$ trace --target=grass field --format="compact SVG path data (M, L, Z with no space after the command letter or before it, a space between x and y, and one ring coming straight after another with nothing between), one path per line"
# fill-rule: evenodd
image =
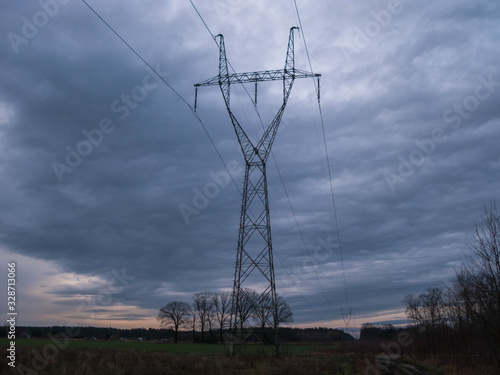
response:
M59 343L64 349L99 349L122 350L134 350L148 352L190 353L213 355L224 355L227 351L226 345L187 343L180 343L178 344L170 343L129 341L93 340L66 340ZM292 354L298 354L336 348L332 345L302 345L284 345L282 349L285 353ZM16 347L40 347L57 344L48 339L16 339ZM259 354L264 348L259 345L248 345L243 348L246 354ZM1 337L0 342L0 346L8 346L10 340Z
M489 372L456 370L435 364L428 364L425 369L414 362L401 358L394 360L389 367L389 371L374 372L375 357L378 353L378 345L355 342L346 342L326 345L312 344L298 344L282 345L282 355L278 358L271 354L271 350L265 351L265 346L248 344L239 354L233 357L227 356L226 345L182 343L177 344L152 342L100 340L69 340L57 341L46 339L17 339L16 344L16 369L8 368L6 355L0 357L0 374L20 374L35 375L39 374L56 375L68 374L77 375L97 374L102 375L133 375L138 374L195 375L199 374L208 375L274 375L278 374L297 375L364 375L368 374L413 375L483 375ZM8 353L9 340L0 338L0 350L4 353Z
M288 345L283 347L283 355L279 358L264 353L261 345L247 345L241 353L234 357L226 356L226 345L181 343L180 344L127 341L71 340L58 342L50 340L31 339L29 340L16 340L16 369L10 369L7 365L6 357L0 358L0 374L48 374L52 375L67 374L77 375L92 374L164 374L181 375L212 374L216 375L237 374L281 374L298 375L308 374L357 375L362 373L356 369L355 356L333 353L340 345ZM0 350L6 351L8 340L0 338Z

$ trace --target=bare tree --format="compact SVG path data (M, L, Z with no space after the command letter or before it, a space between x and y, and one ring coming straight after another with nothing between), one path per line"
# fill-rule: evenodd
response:
M406 315L418 325L424 325L424 320L421 309L421 300L417 297L412 294L408 294L403 300L406 305Z
M500 213L494 201L484 207L481 217L475 221L473 234L467 241L468 250L464 255L464 261L453 282L444 288L429 288L417 297L408 294L405 299L407 316L425 330L426 340L421 340L416 336L419 348L424 354L431 349L434 355L439 355L454 359L460 365L476 365L480 358L488 363L496 362L498 371L500 367Z
M273 311L271 295L267 294L260 299L256 304L254 312L254 317L261 329L264 329L267 324L272 321Z
M192 310L192 338L193 344L196 340L196 334L195 336L196 330L196 316L197 314L195 310Z
M445 307L442 289L435 287L428 287L425 292L416 297L412 295L405 296L404 302L407 304L406 312L407 316L425 329L427 339L427 343L431 351L436 352L436 340L438 328L443 324L443 320Z
M272 322L272 318L274 314L272 303L271 295L267 295L261 299L255 307L255 318L259 324L262 329L264 329L266 325ZM293 314L289 306L284 297L277 295L276 298L276 325L278 326L281 324L288 324L293 322Z
M442 289L437 287L430 287L426 289L427 293L424 293L420 295L422 302L424 316L430 326L431 331L435 332L438 325L442 323L443 315L443 305L444 307Z
M499 368L500 368L500 253L500 213L493 200L489 206L484 206L482 216L476 221L473 237L467 241L469 251L465 258L465 263L462 270L463 278L468 284L469 289L474 291L468 295L470 309L474 320L480 327L481 333L490 344Z
M197 293L193 295L193 307L198 315L201 333L201 339L204 343L204 333L207 327L207 326L211 326L211 322L213 309L213 300L212 293L206 292L201 293Z
M156 319L161 322L161 326L167 328L174 327L174 342L177 343L178 341L178 332L179 328L183 326L189 322L189 318L191 311L190 305L184 302L177 301L173 301L159 309L159 314Z
M231 292L223 291L224 292L214 294L212 298L213 298L213 303L216 321L219 323L220 337L220 342L223 343L223 329L227 324L229 320L231 312Z
M455 338L448 336L452 350L450 351L460 352L461 356L464 360L466 365L470 365L473 361L471 354L478 347L473 344L475 333L472 317L472 310L473 306L472 301L473 291L472 286L466 276L460 270L452 283L447 286L446 293L447 294L446 303L447 324L452 328Z
M466 274L461 269L457 274L453 284L451 288L453 289L453 302L455 306L455 312L462 328L467 331L471 329L473 323L474 307L474 296L475 294L474 287Z
M259 295L256 291L249 288L245 288L240 291L239 302L236 313L237 313L240 325L240 329L243 330L245 324L250 318L255 316L256 311L255 310L257 300L258 302Z
M213 303L213 299L212 301L212 305L210 310L208 310L207 318L208 330L210 337L210 342L214 341L213 340L213 335L212 324L215 322L216 318L216 313L214 309ZM213 298L213 294L212 293L211 298Z
M276 306L277 304L277 325L284 324L289 324L293 322L293 313L290 307L283 296L277 295Z
M418 324L423 326L427 329L433 330L442 320L442 309L443 305L442 290L436 287L430 287L426 289L426 293L422 293L417 297L411 294L406 296L403 301L407 304L406 311L407 316Z

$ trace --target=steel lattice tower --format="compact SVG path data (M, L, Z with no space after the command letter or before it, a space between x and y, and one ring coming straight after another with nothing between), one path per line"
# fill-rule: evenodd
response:
M276 301L276 293L272 246L269 204L266 171L266 164L295 79L302 78L320 77L320 74L295 69L294 54L294 32L299 27L292 27L290 31L285 65L285 69L229 74L223 35L216 35L219 40L219 75L195 85L197 99L197 88L203 86L219 85L233 126L245 160L245 170L236 261L232 299L231 329L234 337L239 337L239 344L244 343L244 339L250 333L243 333L243 318L239 312L243 305L250 302L253 309L265 306L271 310L265 319L267 323L267 334L266 343L275 345L278 353L278 321ZM231 110L230 103L230 84L255 83L255 106L257 99L257 82L281 80L283 84L283 101L277 113L261 138L256 145L253 144ZM256 299L248 295L248 289L244 288L251 283L262 286ZM259 332L265 336L265 332Z

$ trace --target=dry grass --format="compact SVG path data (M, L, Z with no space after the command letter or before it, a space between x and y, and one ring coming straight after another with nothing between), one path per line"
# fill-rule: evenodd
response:
M484 365L480 363L476 363L473 367L468 367L461 365L451 363L447 363L443 361L431 360L428 360L419 362L428 368L432 369L438 375L498 375L498 373L493 367L489 367Z
M273 357L262 355L238 355L233 358L220 355L188 354L153 352L144 352L133 350L127 351L92 349L79 350L73 349L65 349L58 352L57 356L45 362L35 355L31 347L19 347L16 352L18 369L25 369L24 373L29 374L27 368L37 370L41 374L58 375L62 374L83 375L91 374L110 375L158 374L173 375L227 375L231 374L246 375L256 374L269 375L281 374L296 375L312 374L355 375L361 373L355 371L355 357L347 357L330 353L298 354L283 356L277 359ZM19 371L9 371L6 362L2 359L1 367L5 374L15 373ZM21 364L27 367L20 367Z
M63 374L82 375L90 374L115 375L155 374L178 375L234 375L275 375L280 374L295 375L314 374L329 375L357 375L374 374L366 369L367 361L373 365L376 356L381 354L380 343L347 342L340 345L332 345L314 348L314 352L301 353L294 348L285 349L283 354L279 359L263 354L240 354L231 358L221 354L159 352L133 349L125 350L115 350L103 348L66 348L53 353L49 352L43 353L48 360L35 353L42 353L45 347L27 346L19 346L16 350L16 362L18 366L16 370L8 368L6 356L0 357L0 374L19 374L36 375L28 370L34 370L41 374L59 375ZM472 369L442 361L416 361L412 358L399 358L390 366L391 370L383 374L401 374L398 362L408 359L410 363L417 363L429 369L425 371L430 375L496 375L493 369L477 364Z

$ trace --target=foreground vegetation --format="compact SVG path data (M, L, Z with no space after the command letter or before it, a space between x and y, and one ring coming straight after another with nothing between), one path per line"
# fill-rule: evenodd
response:
M182 343L178 344L128 342L116 341L70 340L64 348L54 350L50 348L51 340L18 340L16 346L16 370L8 368L5 356L0 361L1 374L73 374L77 375L92 374L174 374L184 375L211 374L223 375L228 374L265 374L380 375L483 375L490 373L484 368L457 371L441 363L429 362L417 364L411 359L412 355L409 351L406 359L397 356L389 357L383 352L389 342L348 342L321 345L313 344L284 345L280 359L265 353L261 345L248 345L243 352L233 357L227 357L225 345L197 344ZM5 350L5 340L1 340L0 349Z
M410 295L405 297L407 315L415 323L415 327L421 334L415 336L414 351L422 359L438 359L442 361L452 362L458 366L467 367L475 366L479 363L487 364L493 368L495 374L500 374L500 213L494 201L489 206L485 206L482 215L475 223L474 231L467 241L467 250L464 255L463 260L454 280L448 285L428 288L418 296Z
M338 374L352 375L361 374L361 368L357 369L355 356L343 356L335 351L339 347L332 345L292 345L285 348L282 356L278 359L271 355L259 353L263 348L256 345L249 345L246 351L234 357L225 356L225 345L193 344L168 344L113 342L103 342L74 340L70 341L67 347L56 352L47 351L48 340L20 340L16 352L16 362L21 373L32 374L31 370L46 374L104 374L212 374L216 375L233 374ZM1 364L4 373L20 373L17 371L8 372L6 360L2 357Z
M16 342L16 348L32 347L30 348L41 348L50 346L54 346L63 349L79 349L116 350L146 352L188 353L193 354L218 355L224 355L228 352L226 345L205 344L197 343L179 343L181 344L152 342L97 340L63 340L55 341L47 339L18 339ZM336 348L336 345L327 345L310 344L306 345L283 345L282 351L288 354L298 354ZM258 345L248 345L244 347L245 354L261 354L265 351L265 347ZM8 346L10 340L3 338L0 341L0 347Z
M54 342L50 340L16 340L16 369L8 369L6 357L0 358L0 374L49 374L53 375L68 374L82 375L91 374L177 374L181 375L214 374L220 375L233 374L272 374L373 375L491 375L496 374L493 368L477 363L472 366L455 366L452 359L446 361L438 357L428 357L424 360L420 358L413 345L396 349L397 338L392 341L354 341L323 345L313 344L283 345L281 358L276 358L259 345L248 345L243 352L233 357L226 356L226 345L178 343L180 344L115 341L83 340L69 340L64 348L54 350ZM372 336L376 329L388 338L391 331L386 328L370 328ZM5 339L1 339L0 346L2 351L7 348ZM409 331L395 330L400 333Z

